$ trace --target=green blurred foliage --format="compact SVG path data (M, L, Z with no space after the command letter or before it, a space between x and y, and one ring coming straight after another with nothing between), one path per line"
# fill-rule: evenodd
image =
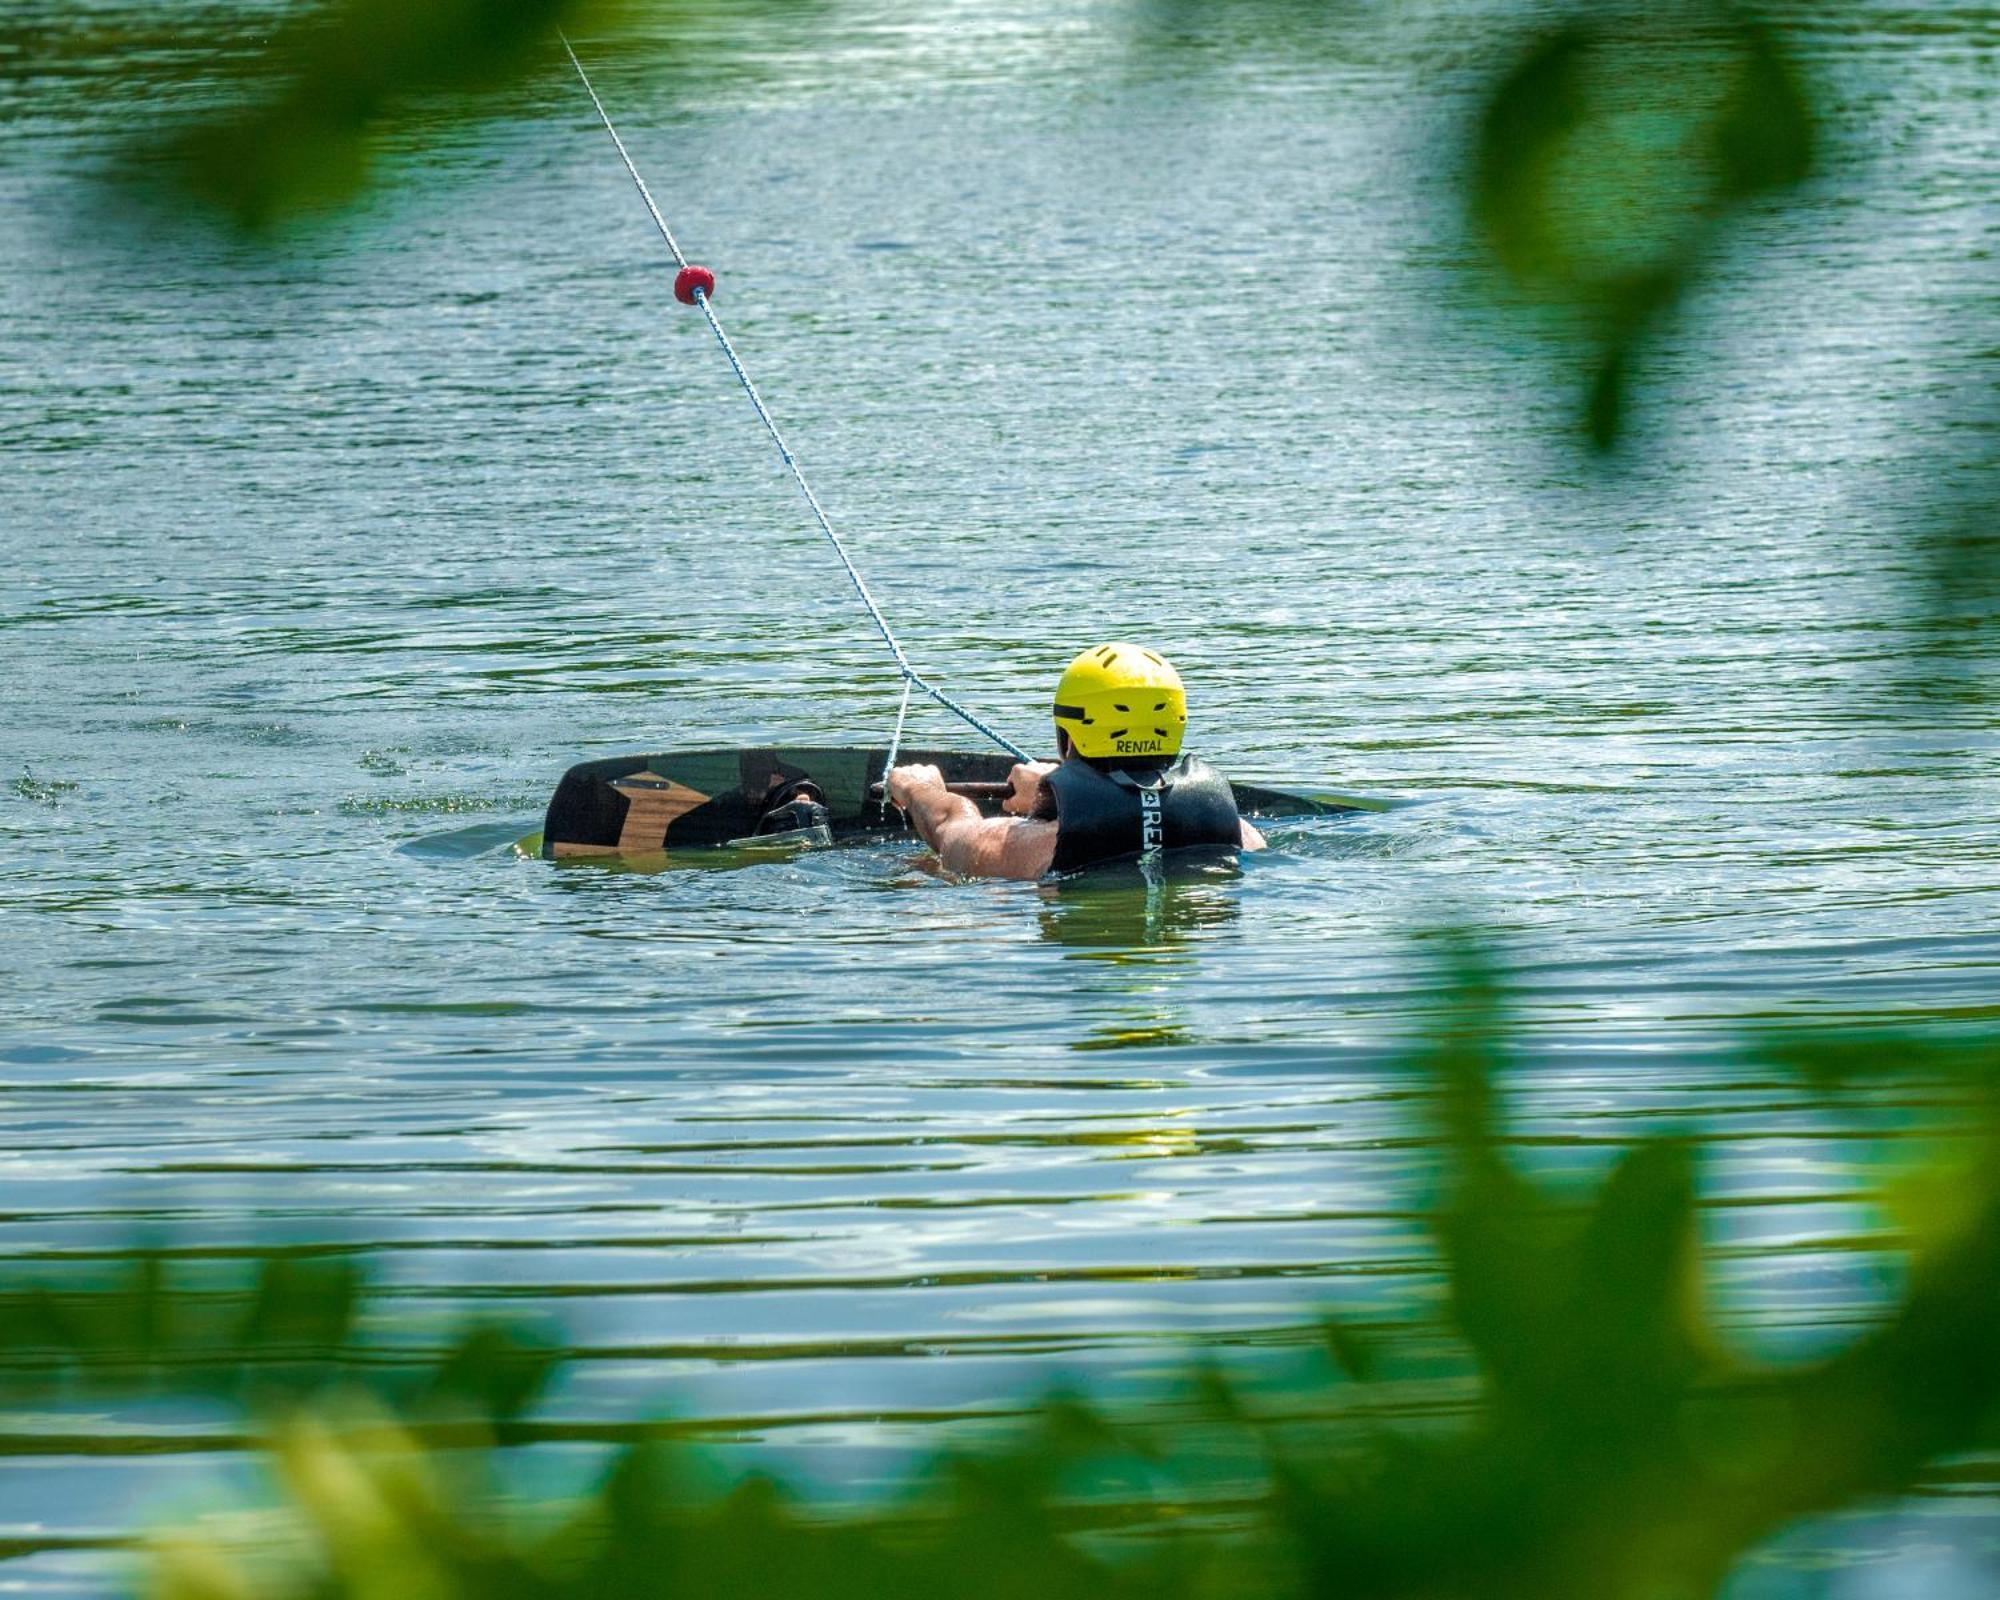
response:
M96 1266L0 1293L0 1330L16 1398L99 1395L134 1386L232 1395L257 1419L295 1527L288 1541L233 1544L217 1521L158 1539L150 1587L163 1600L466 1600L498 1594L540 1600L666 1593L806 1599L951 1593L959 1600L1197 1600L1225 1594L1283 1600L1637 1600L1710 1594L1745 1554L1799 1518L1911 1487L1927 1464L2000 1438L2000 1043L1790 1038L1759 1046L1764 1061L1835 1092L1884 1072L1953 1084L1965 1130L1899 1189L1908 1266L1900 1302L1843 1348L1814 1360L1765 1363L1733 1349L1705 1300L1697 1211L1699 1143L1672 1133L1633 1144L1598 1178L1551 1185L1519 1167L1499 1091L1513 1064L1497 985L1470 963L1457 980L1462 1010L1417 1060L1446 1163L1430 1215L1449 1295L1420 1341L1328 1323L1320 1376L1284 1392L1245 1389L1198 1362L1182 1393L1114 1416L1073 1395L1052 1400L1011 1446L946 1457L900 1501L857 1508L802 1504L759 1475L727 1487L691 1447L659 1438L620 1449L580 1503L527 1508L501 1491L500 1455L552 1375L550 1347L494 1327L471 1329L428 1358L370 1335L357 1273L344 1257L295 1252L232 1265L148 1250L109 1277ZM1437 1406L1441 1348L1459 1400Z
M1732 9L1683 3L1653 11L1589 14L1536 36L1494 87L1473 133L1468 201L1472 222L1502 274L1515 287L1574 311L1588 328L1594 351L1582 420L1593 448L1607 451L1626 435L1631 376L1643 342L1656 334L1739 208L1799 185L1812 170L1817 135L1807 89L1772 28Z
M355 1257L328 1247L218 1252L140 1245L99 1258L57 1261L0 1286L0 1402L30 1396L46 1401L122 1392L206 1395L232 1401L253 1414L267 1414L358 1383L407 1412L440 1423L468 1417L495 1426L518 1418L538 1399L557 1362L555 1349L521 1329L481 1324L461 1329L441 1350L387 1348L367 1338L364 1327L364 1276Z
M287 214L349 200L368 180L370 142L425 94L487 91L540 60L554 30L585 10L587 0L341 0L336 6L299 15L276 31L263 55L241 67L229 108L194 123L167 146L172 167L193 189L248 227L262 227Z
M291 7L255 0L206 8L165 8L155 24L140 3L104 16L54 0L32 0L26 12L0 15L0 89L0 121L18 108L45 111L65 93L100 96L115 83L133 128L114 176L128 197L169 209L192 197L242 233L282 237L284 225L326 218L385 183L375 155L389 140L506 110L508 90L535 76L565 69L561 34L575 30L592 59L622 57L643 29L650 71L666 77L731 71L762 23L818 16L825 0L317 0Z

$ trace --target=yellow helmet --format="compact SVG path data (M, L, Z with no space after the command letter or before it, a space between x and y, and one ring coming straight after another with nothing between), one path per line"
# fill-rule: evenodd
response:
M1054 718L1059 734L1066 733L1075 752L1087 758L1172 757L1180 751L1186 727L1186 698L1182 681L1173 667L1155 652L1123 642L1097 646L1078 655L1063 673L1054 695Z

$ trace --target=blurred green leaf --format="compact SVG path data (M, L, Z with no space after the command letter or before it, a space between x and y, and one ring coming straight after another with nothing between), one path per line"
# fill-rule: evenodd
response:
M280 219L347 201L369 177L373 141L429 95L484 93L530 67L548 64L558 27L580 20L593 0L335 0L299 15L275 32L262 56L231 66L227 106L195 122L158 152L147 146L134 152L148 160L162 153L190 187L248 228L261 228Z
M1568 255L1557 236L1543 194L1552 181L1548 169L1585 119L1584 72L1593 36L1584 26L1573 24L1553 30L1535 42L1489 94L1475 137L1471 203L1473 217L1504 271L1523 283L1562 278L1568 274Z
M1768 26L1739 14L1734 17L1734 39L1739 55L1734 81L1716 120L1714 140L1719 176L1719 199L1741 202L1802 183L1813 171L1816 137L1812 108L1800 76Z
M1800 184L1812 170L1816 134L1810 98L1773 29L1736 11L1689 7L1632 20L1586 15L1535 36L1486 98L1472 134L1468 205L1472 226L1502 278L1516 289L1564 308L1580 320L1592 350L1581 415L1583 435L1595 451L1609 451L1628 433L1631 389L1641 350L1661 329L1742 205Z
M522 1417L540 1399L562 1358L560 1350L516 1326L483 1324L469 1330L445 1354L427 1380L418 1403L425 1412L468 1416L501 1425Z

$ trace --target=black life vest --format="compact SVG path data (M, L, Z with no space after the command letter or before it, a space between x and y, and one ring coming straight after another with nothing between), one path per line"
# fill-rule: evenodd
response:
M1149 769L1101 768L1072 754L1042 780L1054 796L1059 831L1051 870L1059 873L1125 857L1195 847L1240 847L1242 827L1230 782L1199 758L1185 755L1168 767Z

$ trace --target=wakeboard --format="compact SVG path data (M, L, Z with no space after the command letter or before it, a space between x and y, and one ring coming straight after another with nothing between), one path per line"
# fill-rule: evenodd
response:
M810 779L824 793L833 843L907 835L907 822L879 796L888 750L882 747L761 747L740 749L705 749L607 758L578 764L565 773L551 799L541 832L521 841L523 851L556 861L642 857L671 851L712 849L751 842L773 799L800 780ZM988 814L996 814L1015 760L1006 754L903 748L897 762L936 765L949 785L968 795ZM1333 815L1380 808L1381 803L1324 793L1302 793L1236 783L1234 789L1239 809L1252 819Z

